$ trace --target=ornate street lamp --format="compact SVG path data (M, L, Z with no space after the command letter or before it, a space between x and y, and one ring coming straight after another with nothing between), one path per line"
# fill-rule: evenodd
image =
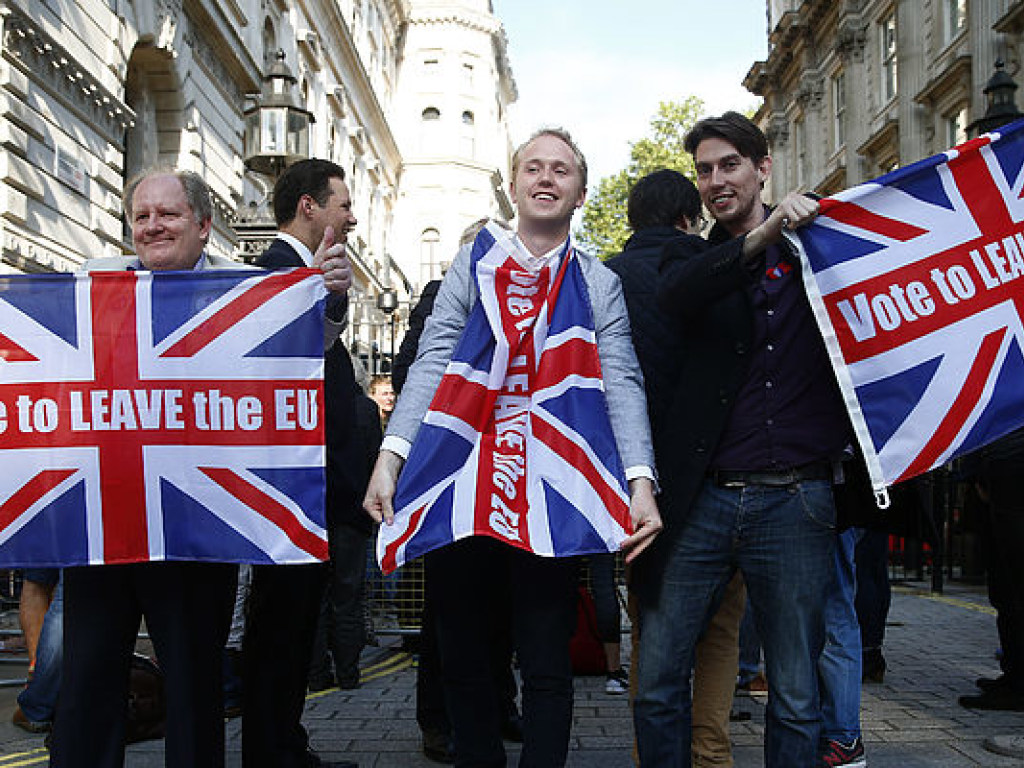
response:
M390 323L390 355L388 372L393 373L395 350L395 313L398 307L398 298L397 291L392 288L386 288L379 293L377 297L377 308L389 317Z
M293 94L293 87L297 80L285 63L285 53L279 49L275 56L275 61L265 78L260 101L244 112L245 124L244 161L248 169L276 178L290 164L309 155L309 126L314 120L312 113L296 105Z
M998 128L1024 116L1016 106L1014 93L1018 87L1017 82L1004 70L1005 66L1003 60L996 60L995 65L995 72L988 82L983 90L987 100L987 108L984 115L968 127L969 135L976 136Z

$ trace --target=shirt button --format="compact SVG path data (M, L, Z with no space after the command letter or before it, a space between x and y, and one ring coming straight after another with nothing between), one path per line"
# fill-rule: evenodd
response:
M769 352L773 352L774 350L774 345L772 344L768 344L766 347L767 351Z
M773 309L769 309L768 311L767 309L767 316L771 317L774 316L774 311Z
M774 424L774 420L769 418L770 419L766 419L765 423L767 426L771 426Z
M773 383L770 380L765 382L765 387L769 389L773 387Z

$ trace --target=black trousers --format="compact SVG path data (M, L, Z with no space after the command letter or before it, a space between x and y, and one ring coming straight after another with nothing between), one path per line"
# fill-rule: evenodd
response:
M308 565L255 565L248 602L242 661L243 675L242 754L244 768L296 768L307 766L308 736L301 722L305 701L307 677L328 567L325 562Z
M148 563L68 568L64 572L64 648L62 685L55 720L50 764L58 768L120 768L124 762L125 718L131 658L143 616L164 675L167 706L165 764L170 768L219 768L224 765L222 650L229 631L238 567L228 564L177 562Z
M437 588L432 577L432 561L437 554L437 550L424 556L424 597L422 610L419 652L416 681L416 718L421 731L433 731L450 737L451 725L446 706L436 623ZM490 654L490 662L499 698L499 709L503 722L519 713L516 702L518 687L512 668L511 607L499 608L495 603L494 610L498 612L499 625L495 627L496 632L487 643Z
M525 768L564 766L567 755L572 713L572 674L568 645L575 625L577 568L576 559L543 558L508 546L490 538L472 537L438 550L432 560L430 576L436 590L436 620L447 708L451 721L457 766L506 766L501 733L501 698L491 664L491 641L508 618L506 611L511 609L513 642L523 679L522 692L524 742L519 765Z
M987 565L990 602L997 611L997 627L1002 650L1001 669L1016 692L1024 695L1024 555L1024 481L1021 476L1024 461L991 463L983 481L989 495L989 520Z
M315 635L308 678L335 676L339 684L355 684L359 682L359 660L366 641L365 600L365 576L369 534L351 526L337 523L329 531L330 560L328 582ZM331 664L332 657L334 668L332 673Z

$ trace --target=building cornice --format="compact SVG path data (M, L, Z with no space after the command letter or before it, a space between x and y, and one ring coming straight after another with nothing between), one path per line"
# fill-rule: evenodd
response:
M881 154L884 149L895 147L898 151L899 131L899 121L895 118L889 118L864 142L857 149L858 154L865 156L875 157Z
M3 56L63 103L86 124L90 125L112 145L122 149L125 131L134 124L134 113L117 95L111 92L86 67L76 60L55 40L43 31L32 18L14 3L1 3L0 12L5 16L3 27Z
M969 92L970 87L971 69L971 55L963 54L953 59L943 70L929 81L914 97L915 102L925 105L933 105L939 102L946 93L965 85Z
M999 33L1020 35L1024 30L1024 3L1014 3L1012 7L1001 17L993 25L993 29Z

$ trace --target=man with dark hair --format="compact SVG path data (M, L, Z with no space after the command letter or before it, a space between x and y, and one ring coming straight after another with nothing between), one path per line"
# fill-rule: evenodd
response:
M702 206L698 190L690 180L675 170L661 169L639 179L630 191L627 204L628 221L634 231L621 253L606 264L621 277L629 315L634 345L644 376L656 463L660 466L672 453L679 430L687 427L670 418L685 350L679 320L658 307L656 298L663 252L671 243L675 260L705 251L709 245L698 236L702 223ZM746 598L741 576L731 580L719 608L697 648L694 675L693 755L695 764L730 764L729 718L736 675L738 630ZM671 499L674 486L674 476L661 473L662 499Z
M691 766L690 674L697 642L722 591L738 570L743 575L764 646L769 689L765 746L766 768L820 765L821 720L816 664L824 643L824 606L832 574L837 521L831 488L839 461L852 436L830 363L801 284L799 262L782 238L782 231L808 222L818 213L815 200L791 193L772 211L762 203L762 188L772 169L765 138L751 120L732 112L697 122L684 144L693 153L701 199L717 222L709 235L710 250L696 254L670 243L658 293L659 305L681 323L682 359L670 420L681 427L658 470L674 484L661 501L668 533L637 573L641 608L640 681L634 712L641 765L666 768Z
M331 293L326 306L324 366L327 522L332 571L324 564L300 565L254 565L243 646L243 710L242 747L244 768L297 768L326 765L353 765L322 762L308 747L308 737L300 721L304 706L306 685L321 602L329 572L333 574L335 597L343 603L358 602L370 528L358 503L366 480L350 476L364 463L346 460L353 435L355 384L351 361L342 343L337 341L345 321L351 269L343 247L356 222L342 167L330 161L308 158L289 167L278 180L273 191L275 216L279 229L275 239L255 264L267 268L314 266L316 246L324 248L334 270L326 284ZM335 661L343 660L336 672L345 688L358 686L358 658L364 629L361 614L346 624L344 649L336 644Z

